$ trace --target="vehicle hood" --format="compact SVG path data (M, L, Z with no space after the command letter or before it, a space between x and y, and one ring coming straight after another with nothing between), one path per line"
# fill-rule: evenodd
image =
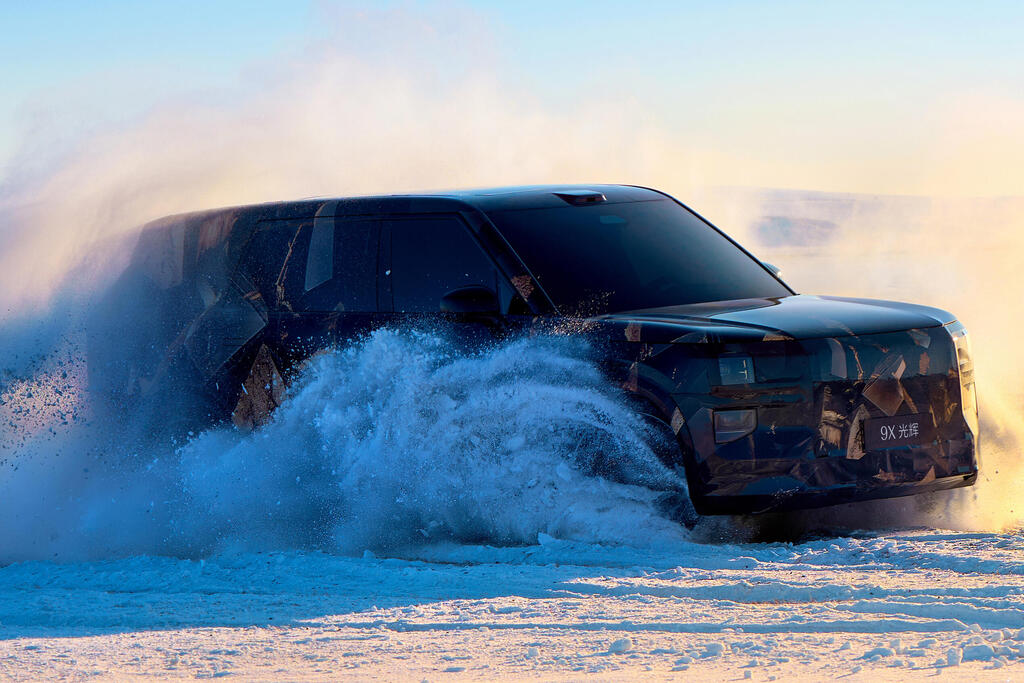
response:
M888 301L807 295L794 295L788 297L765 299L748 299L683 305L615 313L597 317L595 321L622 328L627 340L655 343L679 342L684 343L746 341L783 339L805 339L867 335L938 326L955 321L954 316L943 310L919 305Z

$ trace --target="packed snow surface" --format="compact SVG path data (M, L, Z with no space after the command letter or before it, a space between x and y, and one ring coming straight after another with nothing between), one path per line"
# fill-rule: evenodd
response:
M367 678L432 680L509 677L620 678L641 674L665 678L686 670L698 678L769 680L784 675L901 680L917 676L1020 678L1024 673L1024 536L914 530L793 543L703 544L683 540L658 549L544 539L542 544L500 548L483 545L428 544L385 558L370 552L354 557L312 551L221 553L202 559L143 557L76 563L26 562L0 569L0 676L30 679L112 677L152 674L187 678L226 676L299 679Z

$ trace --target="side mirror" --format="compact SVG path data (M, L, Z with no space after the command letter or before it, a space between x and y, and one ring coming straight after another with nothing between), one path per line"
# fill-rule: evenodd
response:
M440 302L440 311L448 313L469 314L482 314L499 315L498 297L492 289L481 285L468 285L451 291L444 295Z
M770 271L774 275L778 278L781 277L781 270L779 267L767 262L761 261L762 265Z

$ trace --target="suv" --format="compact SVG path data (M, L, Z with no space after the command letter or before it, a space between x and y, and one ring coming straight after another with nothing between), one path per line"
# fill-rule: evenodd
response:
M383 326L443 323L465 338L553 329L589 337L609 376L637 400L643 414L675 442L662 456L668 466L685 473L693 505L700 514L751 513L904 495L971 485L977 478L978 417L971 357L965 328L943 310L903 303L796 294L768 267L676 199L655 190L630 186L543 186L273 203L164 218L144 228L129 267L104 297L108 316L124 327L89 336L90 387L120 406L149 406L157 422L229 420L248 428L262 423L283 399L286 381L310 355ZM199 406L195 413L178 415L177 406Z

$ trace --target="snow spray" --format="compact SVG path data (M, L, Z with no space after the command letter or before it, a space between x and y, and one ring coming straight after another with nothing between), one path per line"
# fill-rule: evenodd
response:
M437 541L500 545L536 543L543 536L584 542L667 546L687 536L684 528L658 514L657 497L684 484L653 454L647 424L626 406L622 392L605 380L580 341L562 337L537 337L503 342L486 351L466 355L435 334L384 329L343 349L320 353L309 362L271 423L250 434L225 426L195 436L182 445L152 444L142 450L123 450L104 425L85 420L61 431L42 429L21 443L0 477L0 562L27 559L74 559L149 554L191 557L230 550L317 549L344 553L377 552Z
M612 482L610 476L586 473L587 448L612 449L642 471L653 477L635 422L598 380L578 346L526 340L483 357L461 357L424 338L373 337L355 350L319 359L274 425L250 437L225 431L193 436L190 443L148 443L96 422L87 392L83 329L99 315L91 302L123 270L142 224L165 215L221 206L318 195L349 196L420 188L586 181L598 176L644 183L674 175L682 151L617 103L583 98L568 108L549 108L487 69L440 77L418 51L437 48L434 30L403 21L384 21L391 38L355 43L393 46L383 52L349 48L360 35L360 12L337 23L352 34L315 42L310 51L274 59L273 67L248 71L233 97L194 96L161 103L134 117L75 136L38 129L15 155L0 190L0 560L142 553L198 553L221 544L355 548L411 539L470 538L492 542L535 542L539 532L610 541L659 536L662 522L638 523L651 509L642 482ZM391 427L342 438L338 406L325 406L300 429L295 412L329 389L340 399L365 401L344 409ZM417 395L384 400L385 381L414 381L389 376L375 350L386 346L441 384L417 384ZM487 392L515 390L488 372L522 355L521 390L549 391L521 416ZM403 424L427 426L417 405L442 395L450 397L448 432L423 441ZM237 480L270 498L276 513L257 519L239 487L216 488L213 470L227 479L233 461ZM572 443L558 424L581 426L598 414L621 425ZM501 440L485 440L483 423L473 425L457 405L475 385L475 405ZM539 360L544 353L590 378L578 385ZM371 384L360 397L349 380L361 358ZM303 439L328 449L301 459L295 445ZM526 428L556 431L546 452ZM371 521L394 513L405 519L377 528ZM317 519L304 531L282 519ZM448 496L428 504L428 485ZM189 518L188 500L207 509ZM509 468L504 484L493 479L500 467ZM457 377L468 386L452 394ZM404 470L417 481L399 482ZM355 494L355 479L367 492ZM541 501L555 505L545 514Z

